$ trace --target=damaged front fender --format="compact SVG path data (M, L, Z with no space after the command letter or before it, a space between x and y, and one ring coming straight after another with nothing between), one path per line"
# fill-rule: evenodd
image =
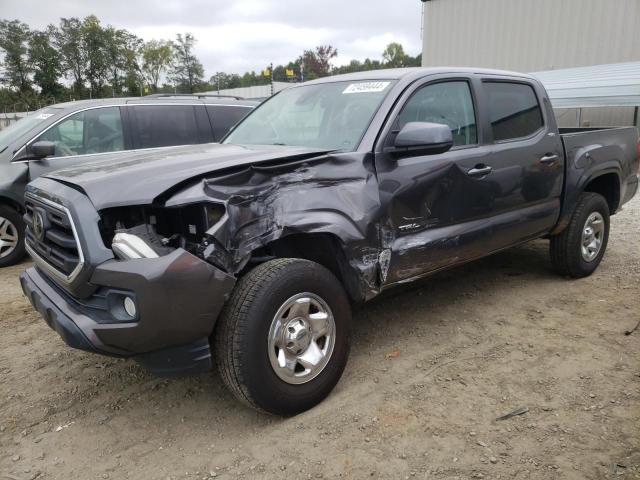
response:
M192 203L219 202L224 204L226 211L222 218L207 231L203 256L232 274L238 274L257 250L268 248L272 243L291 235L308 234L329 234L339 240L348 267L357 280L357 297L368 299L378 293L385 278L390 256L378 223L381 211L377 184L371 161L367 154L355 153L329 153L310 158L247 166L204 178L172 194L164 203L167 208Z

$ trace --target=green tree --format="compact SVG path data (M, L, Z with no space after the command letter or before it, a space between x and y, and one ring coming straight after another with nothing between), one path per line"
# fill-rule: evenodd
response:
M187 93L194 93L199 86L203 83L204 70L202 65L193 52L196 41L192 34L188 33L184 35L178 33L174 46L174 52L172 68L170 76L175 85Z
M383 64L385 68L399 68L403 67L414 66L414 58L409 56L405 53L402 45L396 42L391 42L385 49L382 55Z
M139 38L127 31L109 26L104 29L105 45L105 55L107 62L109 74L109 80L111 84L113 95L121 94L125 85L125 81L129 75L139 76L138 54L142 42Z
M0 48L4 55L3 69L4 71L0 80L7 85L15 89L23 95L26 94L32 90L30 76L32 69L29 61L28 52L28 43L31 33L28 25L17 20L8 21L6 20L0 20Z
M107 36L104 29L101 25L99 20L95 15L90 15L83 20L81 29L82 39L82 43L85 54L86 62L84 74L89 84L91 93L100 96L108 75Z
M222 72L218 72L210 78L209 82L211 86L212 90L238 88L242 86L242 80L239 74L229 74Z
M335 74L343 74L357 72L365 70L363 63L356 59L352 59L349 64L341 66L335 69Z
M174 53L173 43L171 41L159 40L152 40L142 45L142 73L154 92L157 92L160 80L164 73L171 67Z
M82 22L77 18L61 18L59 26L54 32L54 45L60 56L62 68L65 73L73 78L73 89L80 98L84 90L85 72L87 66L86 51L84 47L82 26Z
M33 81L40 89L41 95L45 97L55 97L62 95L63 87L59 82L63 72L59 54L50 41L54 37L55 27L50 27L46 30L33 32L30 39L28 53L30 62L33 69Z
M305 80L312 80L312 79L326 76L331 73L331 66L330 61L338 55L337 49L330 45L319 46L312 50L306 50L296 63L299 65L303 63L304 75Z
M140 92L142 92L145 82L142 66L142 57L143 41L133 35L123 53L124 67L124 87L129 95L136 95Z

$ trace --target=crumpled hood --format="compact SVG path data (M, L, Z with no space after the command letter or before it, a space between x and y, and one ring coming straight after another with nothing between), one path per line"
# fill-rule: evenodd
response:
M52 179L81 188L88 196L96 209L100 210L109 207L150 204L157 197L169 189L187 180L205 176L226 168L278 160L312 158L327 152L325 150L286 146L246 146L222 144L201 145L158 149L144 152L124 152L103 157L100 161L86 164L53 172L44 176Z

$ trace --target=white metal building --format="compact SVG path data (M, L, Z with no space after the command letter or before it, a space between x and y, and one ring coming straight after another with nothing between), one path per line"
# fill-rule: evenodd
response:
M247 99L261 99L269 97L271 95L291 86L293 84L286 82L273 82L273 93L271 85L264 85L248 87L243 87L228 89L223 89L219 91L216 90L203 93L207 94L216 94L234 96L238 96Z
M426 0L424 4L423 53L423 66L472 66L505 69L526 72L537 72L569 68L636 61L640 61L640 0ZM633 123L634 107L612 108L586 109L581 116L584 125L608 124L629 124ZM558 116L561 124L575 125L576 110L560 110Z

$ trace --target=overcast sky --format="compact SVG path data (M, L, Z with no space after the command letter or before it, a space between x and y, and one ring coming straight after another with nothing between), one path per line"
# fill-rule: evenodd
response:
M334 64L343 64L354 58L362 60L366 58L379 59L385 46L393 40L402 43L407 53L417 55L421 50L420 34L422 4L419 0L156 0L1 0L0 18L22 20L33 28L41 28L51 23L57 24L60 17L83 17L93 13L105 24L128 29L144 39L173 39L177 33L192 32L198 41L196 52L204 66L207 79L216 72L243 73L248 70L259 70L269 63L280 64L296 58L305 50L323 44L331 44L338 49L339 55Z

